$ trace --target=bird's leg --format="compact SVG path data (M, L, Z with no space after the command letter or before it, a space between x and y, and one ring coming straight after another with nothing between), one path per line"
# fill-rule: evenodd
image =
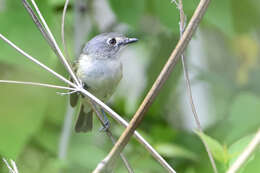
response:
M101 111L103 116L104 126L98 131L107 131L110 127L110 123L106 115L105 111L101 108L100 109Z

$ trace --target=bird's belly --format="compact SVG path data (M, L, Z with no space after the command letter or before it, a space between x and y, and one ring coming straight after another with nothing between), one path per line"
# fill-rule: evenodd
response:
M122 77L118 74L115 74L115 76L108 76L108 75L92 77L86 77L84 81L83 82L89 87L89 91L100 99L104 101L105 101L110 98L110 97L114 92L121 78Z
M103 64L99 62L100 63L95 63L88 67L84 65L84 68L79 68L78 72L78 76L79 76L83 83L85 83L88 89L88 91L103 101L107 101L111 96L114 92L116 88L122 77L122 70L121 63L107 64L108 63Z

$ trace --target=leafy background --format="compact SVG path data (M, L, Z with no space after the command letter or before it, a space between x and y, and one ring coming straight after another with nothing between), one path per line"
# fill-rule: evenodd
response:
M251 139L260 125L259 37L260 2L252 0L238 2L234 0L219 0L212 2L194 38L187 51L187 58L192 79L192 86L203 84L201 93L195 87L193 91L200 118L204 127L205 135L195 131L192 115L184 109L184 105L189 109L183 78L182 69L179 63L147 114L139 129L141 133L176 170L181 173L212 172L208 157L202 144L200 138L205 139L210 147L220 172L224 172L234 161ZM99 133L100 124L96 121L93 132L86 134L77 134L73 132L69 144L67 158L62 160L58 159L59 140L67 107L67 97L56 94L59 90L27 86L0 84L0 156L15 160L21 173L38 172L42 173L71 172L90 172L112 147L111 142L103 133ZM75 7L79 1L71 1L66 20L66 35L70 55L78 54L74 48L77 34L82 30L86 32L82 36L81 45L94 35L100 32L109 31L118 31L140 38L139 43L125 51L122 56L126 67L124 79L121 83L117 92L109 103L112 108L129 120L135 111L156 78L177 42L179 35L179 13L175 5L168 0L110 0L82 1L87 4L86 14L82 17L86 25L75 24ZM0 0L0 32L23 49L56 71L66 76L67 74L34 25L20 1ZM0 41L0 79L43 82L62 85L62 83L20 55L2 41ZM133 138L124 151L135 171L153 173L166 171ZM60 44L60 21L64 0L59 0L37 1L43 14ZM251 173L260 170L260 154L258 149L240 172ZM183 0L185 12L189 20L199 0ZM112 132L118 137L123 129L112 120ZM115 172L126 172L120 160ZM9 172L2 162L0 166L0 172Z

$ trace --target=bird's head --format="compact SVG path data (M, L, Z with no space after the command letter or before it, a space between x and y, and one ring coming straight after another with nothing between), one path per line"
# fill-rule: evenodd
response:
M121 49L125 47L127 45L138 41L138 39L134 38L130 38L126 37L121 34L115 33L105 33L98 35L93 38L87 43L86 44L83 49L83 54L100 59L115 58L116 58Z

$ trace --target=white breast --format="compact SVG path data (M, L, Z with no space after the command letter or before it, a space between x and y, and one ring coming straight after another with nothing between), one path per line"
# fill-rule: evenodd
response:
M113 93L118 84L122 77L122 65L119 59L93 59L86 56L88 55L82 55L79 59L78 67L77 72L77 76L89 87L89 91L100 99L104 101L108 100Z

